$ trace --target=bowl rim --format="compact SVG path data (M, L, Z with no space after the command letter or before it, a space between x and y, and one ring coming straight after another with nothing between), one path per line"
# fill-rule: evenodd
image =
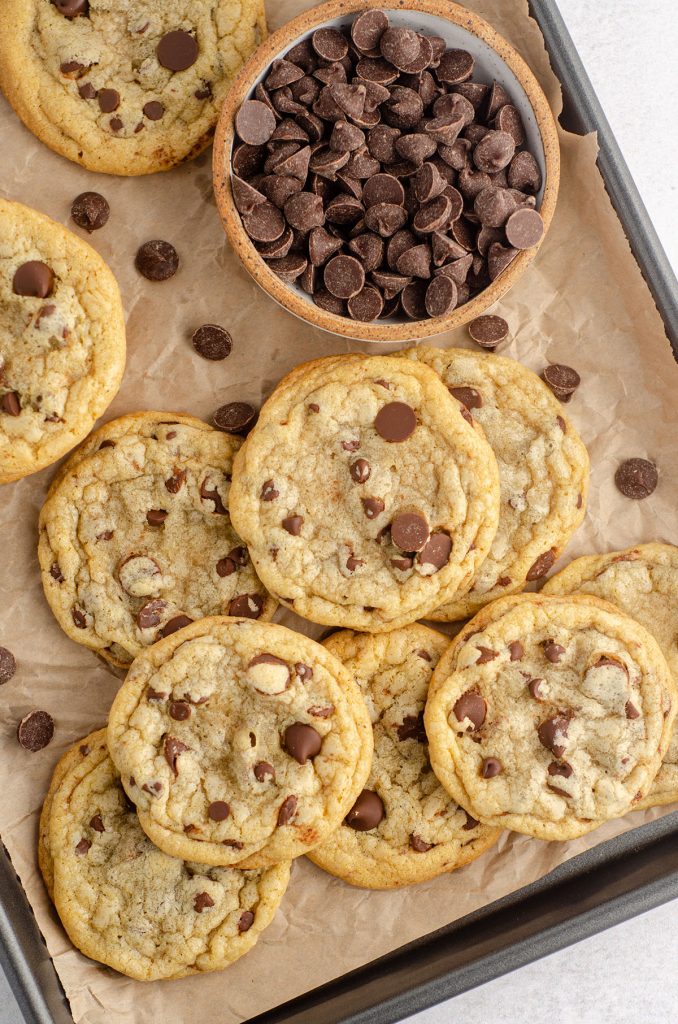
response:
M310 325L351 340L387 343L419 342L457 328L486 312L509 291L535 258L550 227L557 200L560 176L560 152L557 126L549 103L533 72L514 47L480 16L450 0L330 0L301 13L266 38L241 69L231 86L223 104L215 133L213 155L213 184L218 211L229 242L246 269L260 287L280 305ZM502 274L474 298L445 316L418 321L403 321L398 323L357 321L327 311L300 296L268 266L245 231L232 195L230 157L235 137L234 121L237 111L264 70L300 37L337 18L370 9L425 13L453 23L476 36L493 50L517 78L532 108L543 147L545 168L543 197L539 208L544 224L544 232L537 246L520 252Z

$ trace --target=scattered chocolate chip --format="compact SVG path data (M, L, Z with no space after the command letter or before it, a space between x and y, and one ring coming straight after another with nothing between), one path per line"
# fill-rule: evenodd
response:
M230 333L220 326L213 324L205 324L196 329L192 337L192 343L196 352L204 358L215 361L223 360L230 355L232 348L232 339Z
M624 496L636 500L641 500L650 496L656 488L658 483L658 474L656 466L650 461L640 458L632 458L620 464L615 473L614 481L618 489Z
M81 609L77 608L72 608L72 618L74 623L77 628L83 629L87 627L87 621L85 613Z
M484 664L495 660L498 656L498 652L484 646L478 646L479 656L476 660L476 664Z
M215 904L214 901L207 892L200 892L194 898L194 909L197 913L201 913L206 909L212 908Z
M494 778L502 772L503 767L500 761L495 758L490 757L484 759L482 763L481 770L482 777L486 779Z
M540 579L551 569L555 562L556 558L556 553L554 549L550 549L538 557L527 572L526 577L526 581L534 581Z
M162 619L162 615L167 606L166 602L161 599L153 599L142 606L137 615L137 624L140 629L144 629L153 628L159 625Z
M508 337L508 323L501 317L494 315L482 315L469 323L468 328L469 334L474 341L483 348L493 349Z
M369 478L371 474L371 468L369 463L365 458L360 458L351 463L349 471L351 478L355 483L361 484L366 482Z
M353 806L346 816L344 824L360 832L372 830L378 826L385 816L385 809L382 801L376 792L366 789L361 792Z
M297 811L298 800L296 796L290 795L283 801L279 809L277 820L278 826L286 826L292 819Z
M65 581L65 578L62 573L58 563L53 563L50 569L50 575L56 582L61 583Z
M322 737L312 726L297 722L287 727L284 733L282 748L300 764L305 764L319 754L322 743Z
M301 528L304 521L304 516L295 515L286 518L282 520L282 526L291 536L299 536L301 532Z
M209 804L207 811L208 815L211 821L220 822L226 820L230 814L230 808L227 802L221 801L214 801Z
M391 523L391 542L403 552L419 552L425 547L430 535L430 531L428 523L422 514L414 512L405 512L396 516Z
M469 410L482 407L482 398L479 392L474 388L463 386L465 387L451 387L447 390L463 405Z
M165 759L176 777L178 774L177 760L180 754L188 749L186 745L175 737L170 736L166 736L164 742L164 753Z
M519 641L514 641L509 644L510 660L512 662L521 660L524 655L524 649L523 644Z
M579 386L581 379L577 371L567 365L554 363L547 366L542 373L542 378L557 398L562 401L569 401L572 395Z
M105 827L102 818L100 814L95 814L90 820L89 825L93 830L99 833L105 832Z
M157 121L163 117L165 110L164 105L158 101L148 101L143 108L143 113L148 120Z
M16 671L16 661L13 654L6 647L0 647L0 684L7 683L14 675Z
M242 617L254 619L258 619L263 611L264 600L262 596L256 593L239 595L230 602L229 606L228 615L235 617Z
M169 514L166 510L156 509L147 510L146 519L149 526L157 527L163 524Z
M175 72L183 71L192 66L198 58L199 48L196 39L189 33L183 30L174 30L164 35L157 45L156 52L159 63L168 70Z
M487 710L487 704L483 697L473 691L466 691L456 702L453 709L456 719L461 723L468 719L472 723L471 727L471 731L475 731L479 729L485 721Z
M551 762L547 769L549 776L556 777L570 778L573 773L573 767L567 762L561 761L559 762Z
M542 686L544 682L544 679L535 678L528 681L528 691L533 699L537 700L541 700L543 696Z
M427 736L425 731L424 722L423 711L416 715L411 715L405 716L402 723L396 730L399 741L404 741L409 739L413 739L421 743L427 743Z
M78 842L75 847L75 851L79 856L83 856L87 854L92 845L91 841L83 837Z
M135 260L135 266L139 273L150 281L163 281L175 276L179 266L179 259L176 249L170 243L160 240L152 240L145 243L138 249Z
M566 750L564 741L567 737L570 721L570 717L563 715L557 715L545 720L539 725L537 731L539 739L543 746L550 750L559 759Z
M162 628L159 632L160 637L164 638L191 624L194 620L188 616L183 614L180 614L170 619Z
M465 811L466 821L462 828L463 831L468 831L472 830L478 826L479 821L471 816Z
M452 547L452 541L448 534L443 532L438 531L432 533L429 539L420 552L418 557L421 564L425 566L432 566L434 571L438 571L448 563Z
M192 712L190 704L185 701L173 701L169 707L169 714L171 718L177 721L182 721L186 720L190 717Z
M253 425L257 415L256 409L248 403L240 402L232 402L218 408L213 415L214 425L221 430L233 433L244 433Z
M417 424L415 412L409 405L403 402L393 402L382 406L375 418L375 428L378 434L386 441L396 443L405 441L413 434Z
M90 233L105 226L110 216L110 207L106 199L100 193L88 191L82 193L75 198L71 207L71 217L77 225Z
M18 267L13 277L12 287L15 295L45 298L51 294L54 286L54 273L43 261L28 261Z
M7 392L0 397L0 411L15 418L21 414L21 405L20 398L17 392Z
M110 113L114 111L119 107L120 101L120 96L117 90L105 88L99 90L97 94L99 107L102 113Z
M261 761L255 764L253 771L257 781L264 782L268 778L275 781L275 769L270 763Z
M626 718L630 720L637 719L640 715L640 711L635 707L631 701L627 701L625 705L625 712Z
M414 833L410 835L409 843L410 848L416 852L421 853L427 852L435 846L435 844L428 843Z
M254 922L255 916L252 911L244 911L239 918L237 927L239 933L243 933L249 930Z
M47 746L53 738L54 732L54 722L51 716L46 711L36 710L26 715L19 723L17 729L17 736L19 744L25 749L32 752L36 752Z
M275 500L279 497L279 492L276 487L273 480L268 480L263 483L260 495L261 500L267 502L271 502Z
M551 663L556 663L560 662L562 656L565 652L565 648L551 640L548 640L543 645L543 650L545 658Z

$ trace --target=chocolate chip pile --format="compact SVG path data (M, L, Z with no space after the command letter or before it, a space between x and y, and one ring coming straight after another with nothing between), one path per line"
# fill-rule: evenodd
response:
M483 290L502 273L521 250L538 244L545 229L534 199L542 184L536 158L524 148L526 137L520 115L501 84L473 82L474 58L465 50L447 49L443 38L421 35L410 28L391 26L385 12L372 10L359 14L345 33L335 28L320 28L277 61L234 118L238 138L232 157L232 192L246 232L266 262L285 282L298 282L320 308L364 322L404 315L413 320L444 316Z

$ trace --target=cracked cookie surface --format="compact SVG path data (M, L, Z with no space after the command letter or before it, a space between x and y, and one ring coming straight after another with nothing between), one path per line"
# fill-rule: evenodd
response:
M296 368L282 381L261 410L259 420L235 460L231 498L232 521L246 541L260 576L272 593L299 614L315 622L377 632L408 624L466 591L490 547L498 522L499 488L496 460L480 432L469 425L437 375L425 365L398 358L353 355L323 358Z
M120 385L125 363L125 322L118 286L108 266L89 245L52 220L24 205L0 199L0 483L17 479L50 465L79 443L113 399Z
M674 679L678 683L678 548L669 544L647 543L623 551L578 558L547 582L542 593L563 595L575 593L591 594L610 602L635 619L654 636L663 652ZM678 730L674 727L671 741L660 768L646 798L635 805L640 808L678 801Z
M222 969L251 949L272 919L286 889L291 868L288 861L261 871L246 872L231 868L211 868L170 857L156 848L142 831L133 805L128 801L106 747L104 729L85 738L64 756L57 769L56 786L51 788L47 846L51 873L45 880L51 884L55 906L72 943L86 955L140 981L177 977Z
M123 175L139 175L164 170L201 152L210 142L222 102L236 73L266 34L264 0L58 0L5 0L0 28L0 86L20 118L34 134L56 152L94 171Z
M563 406L536 374L512 359L460 349L440 349L421 345L407 353L408 358L421 361L436 371L457 401L479 422L497 459L500 480L501 506L498 529L489 553L468 593L462 599L441 606L429 617L439 621L454 621L469 617L490 601L523 589L527 582L545 575L558 558L568 540L584 518L589 474L588 453L570 419L563 413Z
M45 595L62 628L74 640L94 650L116 665L126 667L141 650L180 626L207 615L227 614L269 619L276 606L258 578L243 543L233 529L228 512L231 464L241 439L214 429L194 418L170 413L137 413L104 425L73 455L51 489L40 516L39 556Z
M496 601L467 624L440 661L433 676L425 716L431 762L439 779L454 798L479 820L545 839L562 840L582 835L603 822L636 808L650 788L669 743L678 697L671 674L657 642L644 628L611 605L592 596L549 597L522 595Z
M108 745L130 797L137 805L142 827L158 846L171 854L203 863L259 867L301 855L337 828L366 781L372 754L372 731L364 702L348 671L321 645L284 627L241 620L208 618L155 645L136 660L110 711Z
M391 888L421 882L453 870L475 859L495 842L500 832L478 823L452 800L434 775L429 762L423 716L429 682L439 658L448 647L450 639L418 623L386 634L368 635L345 631L333 634L324 644L354 676L368 707L374 735L374 755L370 775L358 800L338 830L324 843L312 850L308 857L320 867L350 883L369 888Z

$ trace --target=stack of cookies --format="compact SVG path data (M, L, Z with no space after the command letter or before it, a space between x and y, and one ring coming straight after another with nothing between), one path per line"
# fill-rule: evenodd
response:
M54 903L73 942L89 955L135 978L164 978L221 968L251 948L284 894L292 860L304 854L325 871L363 888L392 888L421 882L469 863L491 847L505 828L552 841L573 838L633 809L677 798L676 755L669 743L678 700L663 649L677 658L666 598L675 603L675 550L654 544L621 555L576 561L538 595L517 593L547 574L584 515L588 475L587 451L553 393L535 374L509 359L464 350L421 348L389 357L333 356L297 367L276 387L245 442L186 415L142 412L113 421L94 433L60 470L41 513L39 554L46 596L64 631L126 673L104 730L83 739L59 763L43 810L39 860ZM333 631L322 644L270 620L278 604ZM416 620L464 621L454 640ZM637 595L652 592L658 610L635 622Z

